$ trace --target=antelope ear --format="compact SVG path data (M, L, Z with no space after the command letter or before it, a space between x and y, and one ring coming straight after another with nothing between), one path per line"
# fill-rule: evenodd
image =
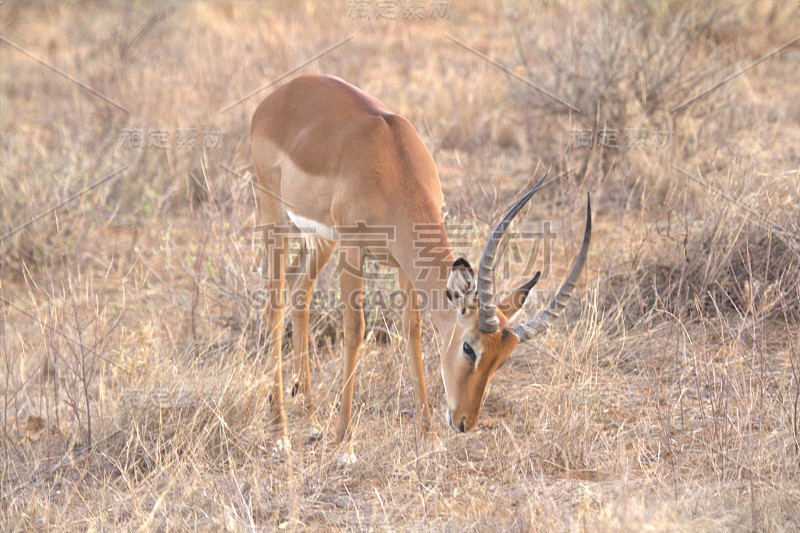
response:
M452 266L452 269L466 268L471 273L473 273L473 270L470 264L466 259L462 258L457 258L454 262Z
M532 279L515 290L498 305L498 309L503 313L506 318L510 321L515 314L521 309L531 289L533 288L540 278L541 273L539 270Z
M519 337L514 333L513 329L509 327L502 328L501 343L506 349L510 351L517 347L520 342Z
M477 308L476 293L477 295L477 284L473 269L465 259L459 258L454 263L447 282L446 289L446 296L450 304L459 314L460 318L465 316Z

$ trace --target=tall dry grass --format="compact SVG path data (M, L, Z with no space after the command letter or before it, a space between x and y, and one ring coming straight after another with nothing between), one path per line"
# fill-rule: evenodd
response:
M800 521L800 173L800 81L797 42L689 106L674 108L796 36L798 13L791 5L763 0L696 7L682 1L505 4L454 1L449 19L388 22L350 19L347 5L312 2L2 3L2 37L82 81L128 110L97 97L4 42L0 43L1 234L65 204L0 242L2 427L0 517L4 530L266 530L279 529L710 531L731 530L792 531ZM474 259L498 214L541 166L559 175L525 216L527 221L549 220L556 235L547 277L532 298L530 313L556 288L578 249L584 193L593 193L595 229L587 276L566 316L545 338L522 348L492 382L478 430L461 437L444 427L435 331L426 322L423 340L428 387L442 449L419 437L397 308L373 305L367 309L368 329L356 377L354 408L356 464L342 468L330 443L341 376L340 302L331 264L320 279L312 310L312 385L321 427L310 428L289 401L292 456L278 455L265 420L270 385L262 316L259 242L254 235L254 196L248 141L249 116L266 91L220 114L220 110L350 34L354 39L301 71L335 73L367 90L411 120L438 162L449 224L459 231L459 252ZM654 147L605 146L597 131L669 130L671 141ZM443 37L446 32L578 107L572 112ZM397 286L393 275L381 271L367 283L373 302ZM516 284L526 265L507 251L504 283ZM177 146L178 130L195 128L197 147ZM125 133L142 129L147 147L127 148ZM224 131L222 146L203 146L205 131ZM169 148L149 145L151 132L168 131ZM576 142L576 131L592 132L589 147ZM123 168L98 187L82 190Z

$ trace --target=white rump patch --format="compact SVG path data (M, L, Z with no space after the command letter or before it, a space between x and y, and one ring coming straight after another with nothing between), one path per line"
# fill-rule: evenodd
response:
M294 225L301 231L306 234L330 241L336 241L339 237L335 229L313 220L294 213L288 209L286 209L287 214Z

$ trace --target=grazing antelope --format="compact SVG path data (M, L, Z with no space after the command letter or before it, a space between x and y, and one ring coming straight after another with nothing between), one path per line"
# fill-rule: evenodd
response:
M288 285L293 330L294 378L292 393L302 395L305 413L313 418L308 355L309 304L315 279L338 245L339 280L344 310L344 366L340 416L336 432L337 443L347 438L358 350L364 336L362 264L367 256L379 258L380 262L396 268L405 298L402 322L412 374L417 408L429 428L431 423L421 356L420 297L425 301L443 341L441 368L448 406L445 419L451 428L462 433L475 427L487 384L519 344L545 331L564 307L585 264L591 237L591 208L588 204L585 231L580 253L568 277L548 307L531 321L511 327L509 321L522 305L539 274L495 307L492 283L493 264L499 243L514 217L540 187L543 179L517 202L492 233L482 255L476 275L466 259L454 259L441 214L443 195L433 158L410 123L370 95L336 77L310 75L298 77L270 94L256 109L251 124L251 145L258 182L260 219L267 256L268 326L271 340L267 355L276 364L270 421L287 437L282 380L281 339L284 319L284 284ZM293 267L287 273L285 265L290 230L303 232L301 249ZM351 231L355 228L389 228L389 234L381 242L374 233ZM426 246L419 246L417 228L426 227Z

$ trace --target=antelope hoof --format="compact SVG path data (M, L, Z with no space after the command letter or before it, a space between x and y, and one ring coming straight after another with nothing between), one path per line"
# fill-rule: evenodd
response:
M447 448L443 441L441 440L435 432L431 431L428 437L428 444L430 451L435 452L446 452Z
M357 463L357 458L351 450L349 453L345 453L339 456L337 460L337 465L341 468L345 468L345 467L353 465Z
M287 457L291 455L292 449L291 444L287 436L282 436L275 442L274 450L276 454L282 457Z

